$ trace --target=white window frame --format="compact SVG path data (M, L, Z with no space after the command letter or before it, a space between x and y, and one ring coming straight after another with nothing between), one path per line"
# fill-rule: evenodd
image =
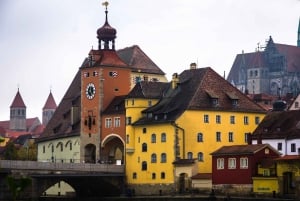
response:
M236 158L228 158L228 169L236 169Z
M240 158L240 169L248 169L248 158L247 157L244 157Z
M111 128L112 126L112 118L105 118L105 128Z
M120 127L121 125L121 121L120 117L114 117L114 127Z
M217 158L217 168L218 170L223 169L224 169L224 158Z

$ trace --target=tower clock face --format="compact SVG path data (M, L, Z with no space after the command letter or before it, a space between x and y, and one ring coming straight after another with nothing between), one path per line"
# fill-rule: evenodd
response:
M92 99L94 98L96 90L95 85L93 83L89 83L86 88L86 97L91 100Z

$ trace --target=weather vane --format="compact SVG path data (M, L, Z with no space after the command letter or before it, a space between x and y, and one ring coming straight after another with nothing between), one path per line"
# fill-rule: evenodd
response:
M102 3L103 7L104 5L107 11L107 6L109 5L108 1L106 1Z

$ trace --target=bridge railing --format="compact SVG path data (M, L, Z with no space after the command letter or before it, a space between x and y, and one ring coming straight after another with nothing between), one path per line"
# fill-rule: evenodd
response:
M72 171L81 172L79 171L86 172L97 172L116 173L124 173L124 165L108 164L102 164L96 163L98 164L88 163L61 163L45 162L29 161L7 160L0 160L0 169L6 169L25 170L29 170L62 171Z

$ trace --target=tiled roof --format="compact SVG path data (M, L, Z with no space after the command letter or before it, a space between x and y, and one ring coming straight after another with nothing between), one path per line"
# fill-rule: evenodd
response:
M160 101L155 105L145 110L146 113L152 113L153 118L149 118L145 117L135 122L135 124L156 123L170 122L174 121L186 110L203 110L224 111L247 112L252 112L265 113L265 110L251 100L214 71L209 67L205 68L193 69L183 71L179 76L178 88L172 89L171 82L167 91L163 95ZM212 93L214 98L218 98L218 105L212 105ZM233 103L232 97L239 101L236 107Z
M264 139L300 139L300 111L298 110L292 110L290 111L285 111L271 112L267 114L263 120L258 126L253 133L252 138L253 139L259 139L257 138Z
M67 90L65 94L49 122L48 123L44 131L41 136L37 139L37 142L46 140L51 139L60 138L70 136L79 136L80 134L80 122L75 123L71 126L71 110L72 106L75 106L79 108L78 110L80 111L81 104L80 106L81 99L80 96L81 90L80 92L81 84L81 74L80 69L75 76L72 82Z
M116 96L106 108L104 112L103 110L103 114L125 114L125 97L127 96Z
M50 93L43 108L44 109L56 109L57 106L51 91L50 92Z
M266 144L254 144L250 145L240 145L224 146L215 151L210 154L214 156L227 155L251 155L267 147L267 148L271 149L277 153L278 153L277 151L273 149L270 145Z
M285 161L296 160L300 160L300 155L285 155L283 156L278 158L275 160L281 161Z
M139 46L135 45L133 46L124 48L117 51L117 53L122 60L133 69L134 72L150 73L155 74L165 75L165 74L149 57L141 50Z
M18 90L16 95L10 107L13 108L26 108L25 104L23 100L19 91L20 90Z
M163 95L164 91L166 90L169 85L169 83L159 82L152 82L142 81L138 83L137 83L127 96L127 98L143 98L156 99L160 99Z
M183 165L194 164L195 162L195 160L193 159L178 159L172 163L175 165Z
M212 173L199 173L197 174L192 176L191 179L195 180L196 179L212 179Z

